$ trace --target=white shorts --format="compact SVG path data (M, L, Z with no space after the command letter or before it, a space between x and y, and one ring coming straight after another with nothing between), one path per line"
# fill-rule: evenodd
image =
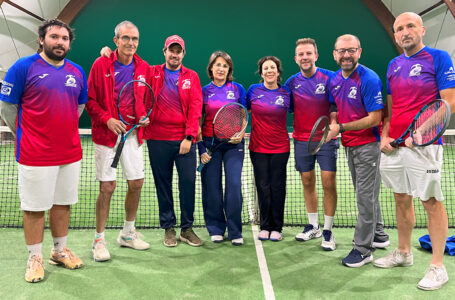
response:
M402 193L410 195L423 201L425 201L433 197L439 201L444 200L441 187L441 172L443 160L443 148L439 145L430 145L425 147L413 147L415 148L401 147L390 154L381 154L380 170L383 181L386 187L392 188L394 193Z
M78 199L78 187L81 161L59 166L50 166L46 167L36 166L29 166L18 164L18 178L19 194L21 202L21 209L27 211L42 211L49 210L54 205L71 205L77 203Z
M127 138L119 161L122 167L123 177L128 180L144 179L144 173L143 150L142 145L139 145L136 131L133 131ZM95 144L96 181L116 181L116 169L111 167L121 136L119 135L116 144L113 148L97 144Z

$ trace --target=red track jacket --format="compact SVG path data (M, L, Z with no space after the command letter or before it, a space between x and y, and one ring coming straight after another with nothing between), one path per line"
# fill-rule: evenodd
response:
M199 127L199 119L202 113L202 92L199 78L196 72L183 66L181 68L181 72L178 83L178 88L180 99L182 104L183 112L186 117L185 130L185 135L189 135L193 136L193 143L195 143ZM150 74L151 84L156 100L164 84L164 70L165 64L158 65L150 67ZM154 111L152 110L151 124L145 128L143 136L144 139L150 139L151 133L154 129L153 120ZM151 104L148 98L146 101L146 107L148 111ZM159 134L166 138L166 133L164 132Z
M109 58L104 57L100 57L96 59L91 69L88 80L88 100L86 107L88 113L91 119L92 129L92 139L94 143L110 147L114 147L117 140L117 135L107 128L107 122L111 117L119 119L116 103L114 96L114 63L117 59L117 51L114 51ZM150 68L147 62L143 60L136 54L134 56L134 65L135 69L134 76L134 80L142 80L146 82L150 82ZM144 102L146 87L136 83L134 85L134 94L136 101L136 111L138 116L145 116L146 112ZM142 144L143 128L137 127L138 139L140 144Z

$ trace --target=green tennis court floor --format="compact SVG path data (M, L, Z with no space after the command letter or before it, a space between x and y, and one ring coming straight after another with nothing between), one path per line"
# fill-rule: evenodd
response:
M245 246L233 247L228 240L218 245L211 242L205 228L194 229L205 242L202 247L196 248L181 243L175 248L167 248L162 245L163 230L141 230L145 240L151 243L151 249L142 252L120 247L116 245L117 230L106 230L106 238L112 258L109 262L99 263L92 261L91 246L94 230L70 230L68 246L83 259L85 266L77 271L49 265L45 259L46 277L42 283L31 284L24 282L24 276L27 254L22 229L0 229L1 242L0 249L0 299L228 299L266 299L251 226L244 226ZM333 232L337 241L337 250L330 252L321 251L319 239L302 243L295 241L294 237L302 228L288 227L283 230L284 240L280 242L261 242L275 299L448 299L455 295L455 257L445 256L445 264L451 279L441 290L431 292L421 291L416 287L431 259L431 254L419 248L418 237L427 233L425 229L414 229L412 242L414 257L414 266L405 268L385 269L376 268L371 264L354 269L341 266L341 260L352 248L353 229L335 228ZM384 256L397 245L397 233L395 229L388 229L392 242L388 250L378 250L374 253L375 259ZM42 254L47 256L51 247L51 233L46 229ZM449 229L449 235L455 235L455 229Z

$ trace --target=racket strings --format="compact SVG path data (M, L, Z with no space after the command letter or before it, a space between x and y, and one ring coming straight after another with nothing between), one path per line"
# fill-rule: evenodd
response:
M220 139L229 139L233 137L237 134L241 133L246 126L247 120L247 112L241 107L237 105L228 105L223 108L217 115L214 121L214 134Z
M432 104L427 108L423 111L415 123L413 135L414 141L417 144L422 144L431 143L440 133L445 127L447 116L447 106L442 102L437 101Z

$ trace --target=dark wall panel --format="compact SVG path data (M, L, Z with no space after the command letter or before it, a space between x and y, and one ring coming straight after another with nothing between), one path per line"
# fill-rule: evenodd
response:
M282 60L284 69L283 80L298 72L298 68L293 59L294 55L295 42L298 38L309 37L316 39L320 55L317 66L333 70L339 69L332 56L333 45L337 36L347 33L356 34L361 40L363 52L360 62L376 71L384 81L388 62L397 54L395 47L382 27L375 17L360 0L294 1L251 0L211 1L188 1L178 0L170 1L110 0L92 0L82 11L72 24L76 31L76 37L69 58L80 64L88 74L92 63L99 54L100 48L105 45L115 47L112 40L115 25L126 18L136 24L140 31L140 42L138 54L151 64L160 64L164 62L162 51L165 37L177 33L185 39L187 51L184 61L184 65L195 70L200 74L202 86L209 82L205 70L209 56L214 50L223 50L228 52L234 60L234 77L247 89L249 85L258 82L259 76L255 74L257 60L264 55L275 55ZM90 127L89 118L85 115L81 122L81 127Z

